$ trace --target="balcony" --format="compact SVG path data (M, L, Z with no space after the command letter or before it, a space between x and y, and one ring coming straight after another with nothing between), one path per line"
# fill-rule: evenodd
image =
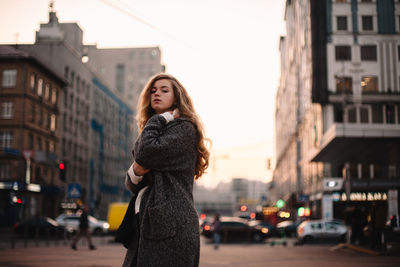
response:
M346 123L335 123L327 130L323 136L319 147L310 153L309 161L320 162L361 162L394 163L399 160L400 142L400 125L392 124L368 124Z

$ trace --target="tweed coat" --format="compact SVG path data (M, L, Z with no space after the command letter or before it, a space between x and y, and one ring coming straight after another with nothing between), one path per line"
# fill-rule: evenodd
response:
M142 197L139 214L140 220L140 233L129 246L123 266L145 266L185 267L198 266L199 262L200 246L198 215L194 207L193 198L193 186L197 156L197 132L194 124L186 118L178 118L168 123L162 115L154 115L147 122L134 147L134 157L136 162L143 167L152 170L144 176L143 182L152 181ZM137 265L133 262L136 255Z

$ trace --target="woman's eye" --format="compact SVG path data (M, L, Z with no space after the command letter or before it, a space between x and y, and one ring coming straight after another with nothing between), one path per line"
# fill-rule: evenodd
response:
M167 93L169 91L167 90L162 90L163 93Z

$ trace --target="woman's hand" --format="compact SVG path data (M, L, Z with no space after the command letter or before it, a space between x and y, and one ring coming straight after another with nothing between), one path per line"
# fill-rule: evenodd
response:
M143 167L134 161L133 166L133 168L135 175L142 176L151 171L149 170L151 169L147 169Z

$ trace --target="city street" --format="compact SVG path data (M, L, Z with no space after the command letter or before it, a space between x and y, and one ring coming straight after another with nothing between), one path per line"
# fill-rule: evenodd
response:
M275 246L271 247L268 243L260 244L223 244L218 250L214 250L213 245L202 240L200 267L225 266L277 266L281 267L290 266L290 267L297 266L337 266L344 267L349 266L378 267L400 266L400 256L374 256L350 250L333 250L334 245L319 245L293 246L294 240L289 240L289 247ZM40 243L38 248L34 243L30 243L26 249L23 243L17 243L15 249L7 248L2 246L0 252L0 266L14 267L31 266L39 266L48 267L52 266L63 267L69 267L74 266L79 267L94 266L98 267L121 266L125 251L122 245L109 243L109 238L99 237L95 237L95 243L98 250L91 251L87 247L80 243L77 251L71 250L69 246L61 243L57 246L53 243L47 247L45 242Z

